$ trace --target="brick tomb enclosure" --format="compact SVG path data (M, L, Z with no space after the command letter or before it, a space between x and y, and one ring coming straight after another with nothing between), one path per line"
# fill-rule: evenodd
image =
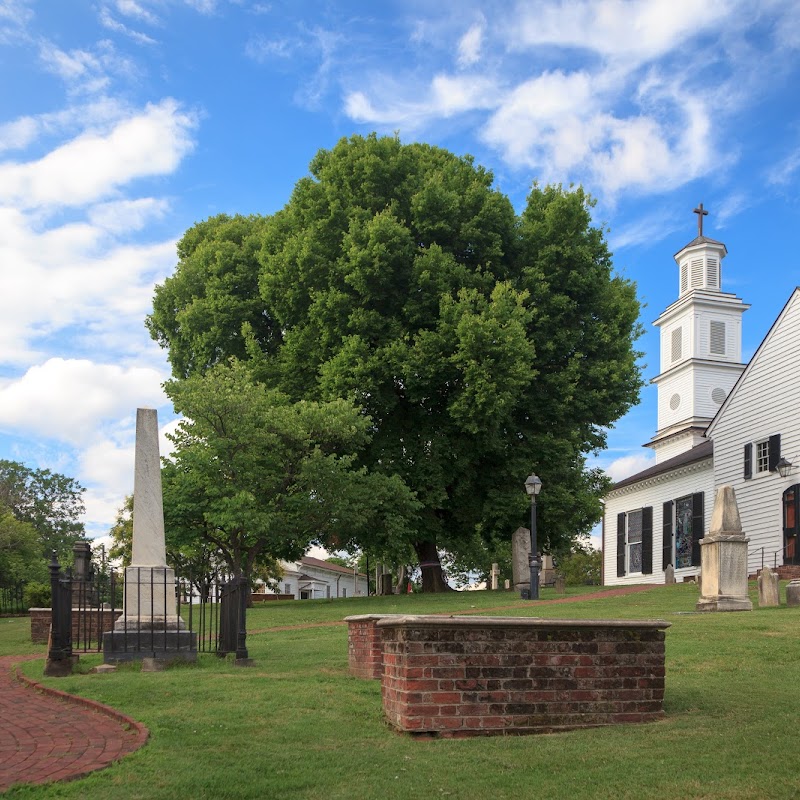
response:
M72 608L72 638L73 646L78 646L92 641L97 642L105 631L112 630L116 619L121 613L121 609L97 609L87 610ZM30 608L31 628L31 641L35 643L48 643L49 635L52 618L51 608Z
M348 618L350 672L355 676L381 679L383 707L388 721L400 731L427 736L461 736L542 733L613 724L651 722L662 718L665 674L665 630L671 624L662 620L561 620L525 618L362 615Z

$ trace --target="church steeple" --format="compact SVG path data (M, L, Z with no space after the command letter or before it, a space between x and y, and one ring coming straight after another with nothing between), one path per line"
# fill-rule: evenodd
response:
M658 431L648 446L655 448L657 461L662 461L689 449L704 440L703 433L745 366L741 361L741 315L749 307L733 294L721 291L721 261L727 254L725 244L703 235L703 219L709 213L701 204L693 210L698 216L698 235L675 255L679 276L678 299L661 314L654 324L661 329L661 372L652 381L658 385Z

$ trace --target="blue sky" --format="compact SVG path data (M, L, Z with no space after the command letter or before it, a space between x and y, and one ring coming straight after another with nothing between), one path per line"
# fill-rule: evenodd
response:
M709 211L704 232L728 245L722 285L753 305L744 318L743 350L749 359L800 278L796 239L800 224L800 5L794 0L640 0L369 2L214 0L0 0L0 456L73 475L87 487L87 531L104 534L132 486L135 407L155 405L166 428L175 422L160 385L168 376L166 358L143 329L155 285L174 271L176 241L191 224L219 212L269 214L283 206L317 150L353 133L394 133L476 156L520 211L532 181L581 182L596 199L595 222L606 225L617 271L637 282L643 304L645 376L657 375L657 333L650 324L677 295L677 269L671 256L697 234L693 209L701 200ZM638 406L617 424L597 462L618 478L645 466L650 453L640 447L656 431L655 387L647 387Z

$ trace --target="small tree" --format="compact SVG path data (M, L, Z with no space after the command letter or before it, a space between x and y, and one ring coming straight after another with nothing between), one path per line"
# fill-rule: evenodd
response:
M286 396L255 382L244 365L235 360L183 381L169 382L166 387L178 410L186 416L172 437L175 444L172 463L165 468L165 517L180 538L180 548L204 543L216 551L232 571L251 575L254 567L270 558L296 559L315 541L339 549L353 547L358 538L391 539L408 535L405 523L417 506L410 492L398 478L369 472L355 465L357 451L369 441L371 420L346 401L291 403Z

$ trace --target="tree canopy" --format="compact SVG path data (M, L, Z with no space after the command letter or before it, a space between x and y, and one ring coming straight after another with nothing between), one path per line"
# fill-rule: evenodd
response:
M581 189L534 185L521 215L493 184L493 175L467 158L424 144L402 145L397 138L372 136L343 139L331 150L320 150L284 208L270 217L214 217L189 230L180 244L177 272L157 288L148 329L168 351L178 386L233 355L244 359L254 378L294 402L347 400L370 416L373 434L358 457L371 470L401 479L421 504L409 522L411 544L422 567L424 590L443 588L437 546L454 553L487 552L527 518L528 503L522 484L532 470L541 476L540 537L544 548L564 548L598 519L605 480L599 471L586 469L585 456L605 445L605 430L636 401L641 381L634 348L639 308L634 284L615 274L602 230L591 223L591 198Z
M80 519L85 510L83 499L84 488L75 480L64 475L44 469L32 469L19 462L0 459L0 503L8 508L17 520L30 524L36 533L39 544L39 555L47 564L55 549L62 564L72 560L72 545L84 535L84 526Z
M255 381L244 364L234 359L211 367L206 373L166 384L176 408L186 416L172 437L176 447L163 472L165 516L172 548L190 557L204 543L234 571L251 575L255 567L269 567L272 558L297 559L313 541L344 549L374 529L387 538L407 536L406 522L418 506L399 478L369 471L356 464L358 451L369 441L371 420L345 400L290 402L286 396Z

